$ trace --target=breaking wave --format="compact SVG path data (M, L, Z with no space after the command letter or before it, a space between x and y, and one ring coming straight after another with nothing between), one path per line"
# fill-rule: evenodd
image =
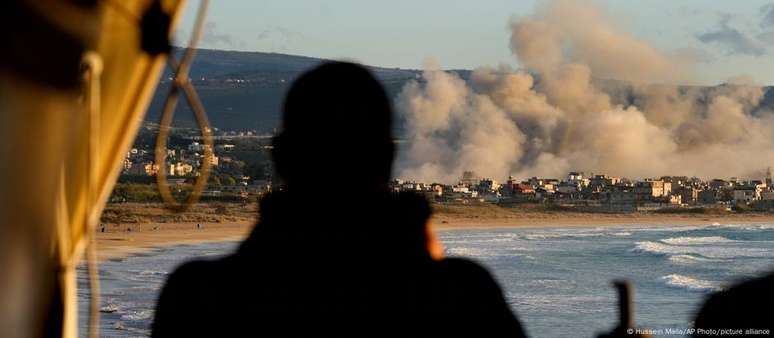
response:
M674 255L669 257L670 262L680 264L686 265L706 262L710 262L714 261L714 260L698 256L690 255Z
M114 303L108 303L108 304L100 308L100 312L105 313L114 313L119 311L120 310L121 310L120 306Z
M154 311L153 309L145 309L143 310L133 310L126 314L121 315L120 319L123 321L138 321L151 319L153 317Z
M768 258L773 256L773 253L763 248L747 248L735 246L679 245L669 245L661 242L644 241L640 242L636 242L632 251L648 253L662 256L683 255L695 255L713 259L746 258Z
M722 289L719 282L703 280L691 277L678 274L671 274L659 278L664 281L668 286L698 291L717 291Z
M445 255L453 257L467 257L476 258L489 257L493 256L493 253L483 248L469 247L454 247L448 248L448 246L445 250Z
M676 245L692 245L703 244L722 243L733 242L735 241L719 236L710 236L706 237L676 237L663 239L660 241L667 244Z
M607 235L604 233L589 232L577 233L570 233L563 232L559 233L537 233L524 235L524 239L529 240L542 240L551 239L574 238L601 237Z

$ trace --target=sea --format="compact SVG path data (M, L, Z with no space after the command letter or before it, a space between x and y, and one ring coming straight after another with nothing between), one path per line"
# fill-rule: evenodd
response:
M634 287L634 316L637 327L653 330L656 337L680 337L689 327L699 307L708 295L740 280L762 275L774 269L774 224L714 224L669 226L637 225L593 227L551 227L442 230L439 234L448 256L466 257L482 264L495 276L502 288L506 299L531 337L593 337L614 327L617 321L617 296L611 282L621 279L629 280ZM170 246L123 258L112 259L100 264L101 292L101 335L113 337L144 337L149 335L155 301L167 276L177 265L192 258L215 258L236 250L236 242L220 242L191 245ZM86 274L82 267L79 271L80 333L85 336L87 325L88 294Z

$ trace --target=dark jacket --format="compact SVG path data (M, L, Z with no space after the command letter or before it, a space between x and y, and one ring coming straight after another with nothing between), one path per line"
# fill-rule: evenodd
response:
M381 194L346 200L310 195L302 199L283 193L273 193L261 200L260 221L249 237L234 254L218 260L197 260L182 265L169 277L158 302L153 329L153 337L318 336L421 336L520 337L524 336L520 324L504 300L500 287L483 267L464 259L431 260L426 248L424 227L431 212L427 202L419 196L403 194Z
M769 275L749 280L736 285L726 290L712 294L700 310L694 323L695 332L693 337L718 336L722 334L713 334L713 330L724 330L731 329L723 335L732 335L736 337L761 337L774 335L774 312L772 308L774 301L774 272ZM753 331L749 329L768 330L768 335Z

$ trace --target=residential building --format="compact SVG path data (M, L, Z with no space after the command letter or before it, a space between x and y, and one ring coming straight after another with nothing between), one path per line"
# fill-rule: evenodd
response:
M733 189L733 201L736 203L749 203L756 200L760 199L760 194L758 190L757 190L755 186L740 186Z

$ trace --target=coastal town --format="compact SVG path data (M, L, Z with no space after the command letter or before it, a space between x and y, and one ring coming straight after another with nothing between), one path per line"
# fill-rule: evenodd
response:
M225 131L214 128L213 133L214 148L209 159L211 170L207 187L202 193L203 201L212 201L235 202L252 200L272 189L273 170L268 154L271 148L271 133L261 133L255 130ZM109 202L156 202L160 201L155 191L156 176L162 168L155 160L154 146L158 125L147 122L140 131L133 147L125 156L118 182ZM205 147L197 131L187 128L178 128L171 132L166 151L166 160L163 168L171 185L182 191L188 190L199 174L199 169L205 161Z
M767 170L765 176L758 179L726 178L703 179L685 176L663 176L635 180L603 173L570 172L564 178L510 177L501 180L479 176L474 172L466 170L455 183L421 182L396 178L390 182L390 189L397 192L410 191L424 195L429 200L436 203L459 204L487 203L505 207L521 204L545 204L576 211L601 212L662 211L684 211L698 209L715 209L719 211L774 211L774 187L771 170ZM204 200L233 202L253 200L278 187L269 158L271 134L254 131L226 131L214 130L214 153L210 159L212 174L203 195ZM143 136L154 134L154 126L150 125L143 130L134 147L126 154L121 177L111 202L153 202L153 184L160 167L154 162L152 142L142 142ZM182 129L175 133L169 145L165 167L170 183L184 190L193 182L204 159L204 146L193 130ZM146 185L145 194L126 195L121 193L128 183L134 187Z
M774 189L772 185L771 172L767 171L766 177L760 180L745 180L737 178L703 180L695 177L677 176L666 176L636 180L602 174L588 174L581 172L571 172L563 179L533 177L521 180L511 176L502 184L490 178L478 178L474 172L469 171L464 173L457 184L449 185L436 183L428 184L414 181L392 180L391 187L396 191L415 191L423 194L431 200L441 203L492 203L504 206L522 203L548 203L560 207L581 211L614 212L666 210L676 209L711 208L722 210L740 209L764 211L774 208Z

